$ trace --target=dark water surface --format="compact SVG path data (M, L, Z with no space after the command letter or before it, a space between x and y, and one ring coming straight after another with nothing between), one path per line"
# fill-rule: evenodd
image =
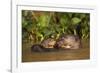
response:
M22 47L23 45L22 50L22 62L29 62L44 61L54 61L61 60L59 61L64 60L81 60L85 59L83 60L88 59L90 58L90 54L89 41L87 40L88 41L84 40L86 41L82 41L82 48L75 50L64 50L52 52L31 52L31 48L29 48L33 45L30 43L23 43Z

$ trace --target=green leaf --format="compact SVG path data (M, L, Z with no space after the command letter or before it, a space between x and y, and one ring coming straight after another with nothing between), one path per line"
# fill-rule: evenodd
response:
M72 20L72 24L77 24L82 21L80 20L82 19L80 19L76 17L72 18L71 22Z
M24 18L22 18L22 27L23 27L27 26L28 22L27 24L27 20L26 22Z
M81 14L80 17L82 19L86 17L86 15L85 14Z
M41 15L39 19L39 26L42 27L47 27L48 25L48 21L49 17L46 15Z
M65 23L66 25L67 19L65 18L61 18L60 21L60 23L64 25Z

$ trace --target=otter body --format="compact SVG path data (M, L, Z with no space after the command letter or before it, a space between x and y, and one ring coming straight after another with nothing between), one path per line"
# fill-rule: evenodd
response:
M32 45L31 50L33 52L48 52L57 51L57 49L55 48L46 48L38 44L34 45Z
M80 38L76 35L64 35L62 36L56 41L55 48L64 49L79 49L81 46L81 42Z
M36 44L34 45L32 45L31 50L33 52L43 52L44 50L43 51L43 46Z
M31 49L32 52L45 52L56 51L70 49L77 49L81 48L81 42L80 38L76 35L64 35L60 37L59 38L59 39L55 41L54 39L50 38L46 39L41 42L41 44L37 44L32 46Z

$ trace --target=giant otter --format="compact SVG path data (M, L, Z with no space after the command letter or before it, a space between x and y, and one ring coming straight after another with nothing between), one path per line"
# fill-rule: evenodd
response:
M45 48L54 48L54 46L56 42L56 40L52 38L47 38L49 39L46 39L41 42L41 46L43 46Z
M44 39L40 44L32 45L31 50L31 51L36 52L43 52L56 51L56 47L55 49L54 46L56 42L53 38L47 38L49 39Z
M79 49L81 46L81 42L80 38L76 35L64 35L62 36L56 41L55 48L62 49Z
M31 50L31 51L36 52L45 52L56 51L70 49L77 49L81 48L81 42L80 38L76 35L63 35L56 40L52 38L49 38L44 40L39 44L32 45Z

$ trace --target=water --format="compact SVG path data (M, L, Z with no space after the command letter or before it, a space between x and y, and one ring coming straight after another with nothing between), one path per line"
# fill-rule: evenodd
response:
M60 61L67 60L65 61L70 60L82 60L89 59L90 58L90 54L89 41L87 40L83 41L82 42L82 48L75 50L64 50L52 52L31 52L31 48L29 48L33 45L30 43L23 43L22 47L23 45L22 52L22 62L35 62L39 61L37 62L42 61L58 61L59 60Z

